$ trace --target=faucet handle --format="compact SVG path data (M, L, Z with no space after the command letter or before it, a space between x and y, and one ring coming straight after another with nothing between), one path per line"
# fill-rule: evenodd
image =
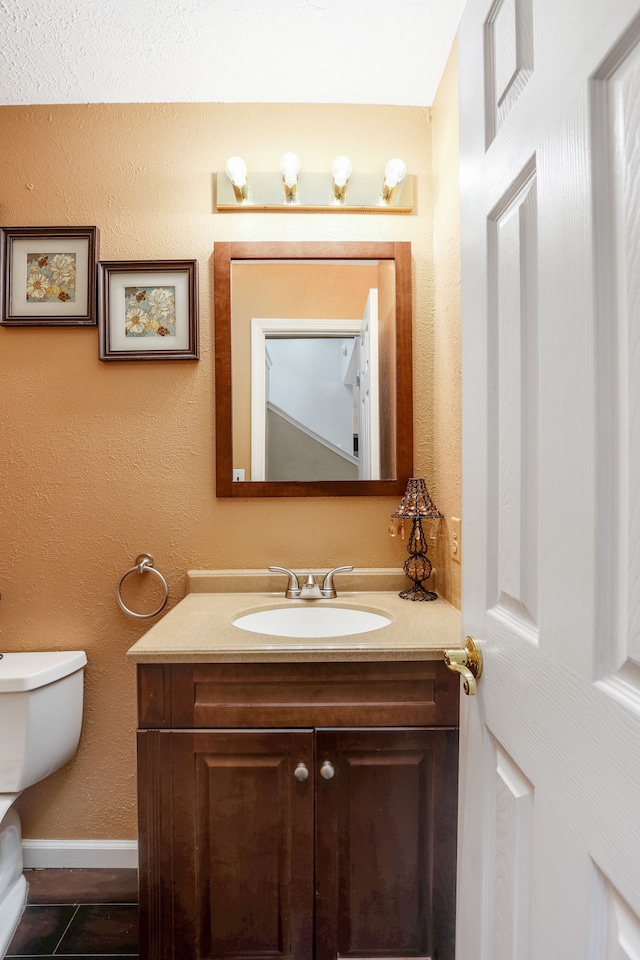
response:
M333 578L335 574L343 572L349 572L353 570L353 566L351 565L337 567L329 571L325 576L322 589L322 596L327 599L334 599L337 595L333 582Z
M285 592L285 597L291 599L297 599L300 595L301 591L297 577L295 573L287 568L276 566L268 566L269 571L276 573L283 573L289 577L289 583L286 591Z

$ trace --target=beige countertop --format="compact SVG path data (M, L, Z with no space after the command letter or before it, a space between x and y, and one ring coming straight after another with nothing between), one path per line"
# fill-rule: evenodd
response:
M410 585L400 570L359 570L349 574L338 574L335 579L338 597L331 600L288 600L283 596L287 578L262 571L190 571L187 576L188 594L128 650L127 657L137 663L233 662L371 660L413 660L440 659L444 648L461 646L460 613L441 598L430 602L417 602L400 599L397 591ZM248 632L233 625L233 620L246 613L291 605L345 607L368 610L385 615L392 623L377 630L349 636L324 638L289 638ZM323 572L318 571L315 579L321 584ZM309 571L295 571L300 575Z

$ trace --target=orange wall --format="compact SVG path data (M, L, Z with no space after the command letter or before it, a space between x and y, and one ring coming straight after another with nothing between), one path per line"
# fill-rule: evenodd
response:
M25 838L128 839L135 838L135 670L124 654L150 623L126 618L115 602L116 582L141 551L150 551L170 584L170 606L184 596L186 569L317 565L400 566L406 555L406 544L387 536L388 518L397 503L382 499L217 501L214 490L212 252L216 240L408 240L413 244L414 284L416 475L434 476L433 370L439 348L432 341L434 295L430 111L424 109L341 106L158 104L0 107L4 146L0 158L0 221L7 225L97 225L101 232L100 259L198 258L200 270L200 361L99 363L96 328L0 328L0 425L3 451L0 508L0 650L83 648L87 653L85 721L78 754L68 766L27 791L19 801ZM215 213L215 173L233 152L245 156L252 170L276 170L281 152L295 148L309 170L327 169L337 153L350 154L355 170L380 170L392 155L402 156L416 179L416 203L413 215ZM433 498L447 500L439 480Z
M434 276L434 305L431 336L426 338L433 344L433 354L417 376L430 377L428 386L432 407L432 429L426 457L425 476L432 478L430 492L445 517L439 523L436 561L439 577L446 585L446 595L450 602L460 608L462 566L451 558L451 516L461 518L462 479L461 474L461 298L459 175L457 48L454 44L432 107L433 210Z

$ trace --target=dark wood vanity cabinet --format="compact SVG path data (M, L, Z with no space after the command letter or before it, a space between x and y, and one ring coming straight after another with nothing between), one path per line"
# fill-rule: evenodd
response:
M338 957L454 959L458 682L439 661L373 663L150 664L138 666L140 727L138 735L140 899L140 957L144 960L186 960L277 957L289 960L334 960Z

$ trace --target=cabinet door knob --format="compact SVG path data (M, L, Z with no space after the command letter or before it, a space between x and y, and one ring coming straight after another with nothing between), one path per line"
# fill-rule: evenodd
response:
M298 781L302 782L306 780L309 776L309 772L307 766L302 762L300 762L295 769L294 776Z
M324 779L329 780L333 778L335 774L335 768L329 760L325 760L321 765L320 774Z

